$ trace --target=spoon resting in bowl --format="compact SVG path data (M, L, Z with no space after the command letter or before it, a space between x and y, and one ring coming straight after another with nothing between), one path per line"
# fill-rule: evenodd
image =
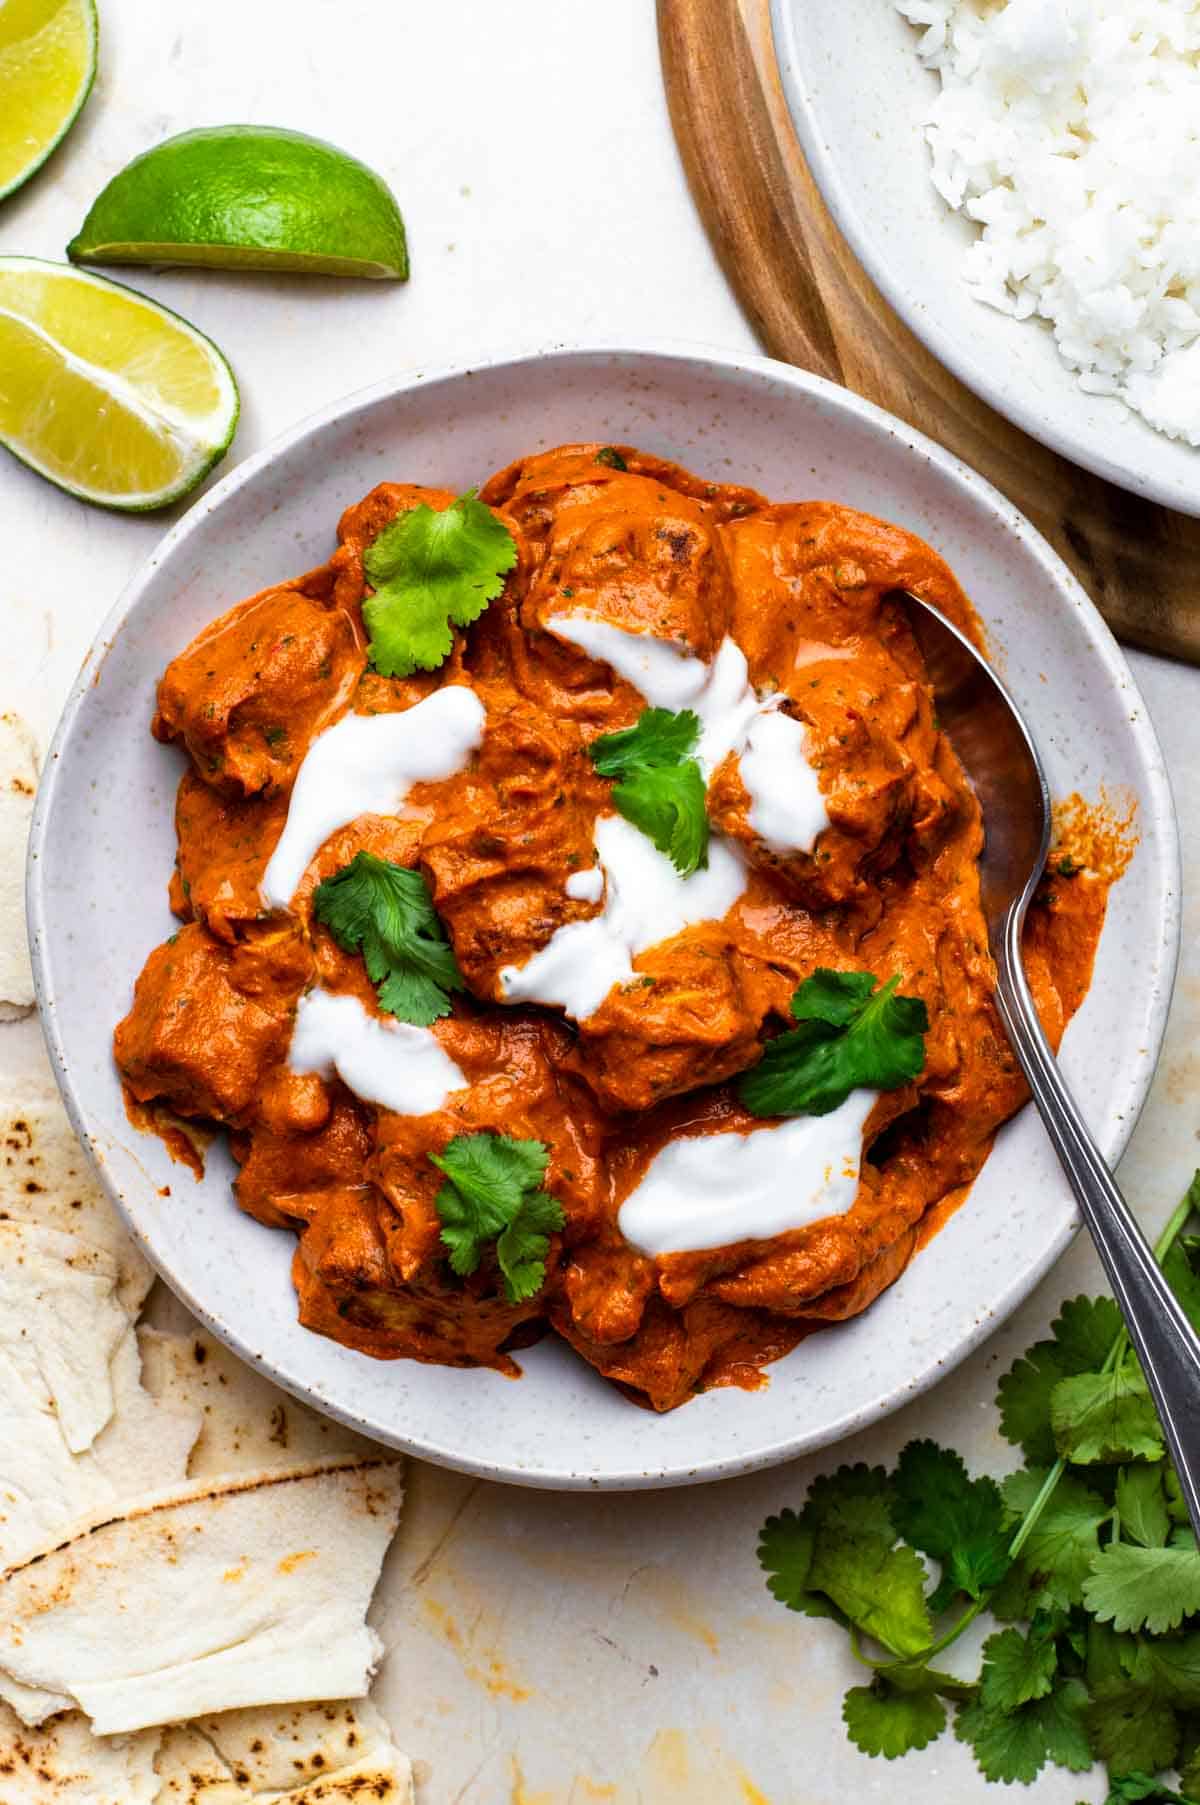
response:
M893 598L902 603L928 671L941 726L963 766L983 811L984 845L980 861L981 902L997 974L995 1001L1004 1027L1103 1264L1159 1414L1195 1532L1200 1539L1200 1341L1184 1314L1080 1114L1045 1037L1020 959L1022 932L1029 903L1042 878L1051 838L1051 803L1045 775L1031 733L1006 689L974 646L935 609L907 591L894 591Z

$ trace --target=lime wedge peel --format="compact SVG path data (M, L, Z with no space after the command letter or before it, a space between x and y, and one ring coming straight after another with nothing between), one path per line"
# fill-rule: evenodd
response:
M0 255L0 442L33 470L82 500L122 511L144 511L167 506L196 486L228 449L238 422L239 397L232 371L218 348L186 321L143 295L88 272L31 258Z
M234 125L191 130L168 140L136 158L107 183L66 252L74 263L176 265L404 280L409 273L405 226L391 189L367 165L325 141L282 128Z
M0 0L0 201L16 190L40 168L70 129L91 91L97 67L98 24L94 0Z

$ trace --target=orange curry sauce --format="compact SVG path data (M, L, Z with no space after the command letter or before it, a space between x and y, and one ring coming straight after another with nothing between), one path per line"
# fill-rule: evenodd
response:
M749 1384L815 1326L857 1314L904 1270L925 1220L978 1175L998 1127L1027 1096L990 999L993 977L978 900L979 811L935 716L921 661L902 615L882 595L907 586L977 635L973 613L949 569L924 543L899 528L828 502L777 504L624 448L625 470L578 445L517 461L481 491L512 533L520 555L502 596L463 634L441 671L398 681L367 667L363 549L403 509L451 503L446 492L384 483L344 515L329 564L241 603L203 632L162 677L153 732L191 755L177 803L178 857L170 899L184 926L148 959L114 1049L133 1112L227 1125L240 1167L236 1200L258 1220L298 1235L294 1272L302 1322L367 1354L518 1371L511 1354L550 1329L637 1400L667 1411L712 1384ZM593 823L612 803L585 750L595 736L636 722L644 702L614 671L546 631L555 616L576 610L672 641L708 661L729 633L748 657L751 682L803 723L830 821L811 853L773 854L756 836L734 754L713 774L707 803L714 828L737 843L749 866L748 886L724 918L695 925L637 958L638 982L618 988L577 1028L555 1009L501 1004L498 972L528 960L562 924L594 915L598 905L568 897L566 878L593 861ZM930 1019L925 1070L915 1085L880 1095L867 1124L861 1179L852 1209L777 1238L650 1260L621 1239L617 1208L668 1138L754 1127L728 1083L790 1019L791 993L818 966L869 971L924 999ZM363 849L423 872L469 988L432 1032L468 1080L437 1112L413 1118L364 1104L336 1080L294 1073L286 1064L297 1000L315 982L379 1010L365 968L312 919L311 892ZM458 776L412 789L400 815L353 819L322 845L287 912L265 911L258 887L287 815L290 786L313 738L342 714L405 710L446 682L468 682L488 711L482 747ZM566 1212L535 1298L508 1303L490 1257L465 1281L448 1269L434 1200L443 1177L427 1158L458 1134L481 1130L542 1141L550 1151L545 1183ZM1055 1043L1086 990L1105 909L1108 874L1074 866L1059 850L1030 919L1026 961L1043 1020Z

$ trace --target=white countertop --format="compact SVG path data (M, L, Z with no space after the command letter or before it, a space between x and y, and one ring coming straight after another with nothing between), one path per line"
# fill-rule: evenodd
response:
M102 73L80 124L40 177L0 211L0 252L59 257L98 189L131 155L193 125L249 121L295 126L331 138L375 166L394 186L409 227L414 276L406 286L127 271L128 278L208 331L229 355L242 385L243 415L230 464L334 398L406 367L468 362L488 351L556 342L672 337L752 350L755 342L714 261L687 193L661 94L652 0L442 0L430 7L407 0L100 0ZM935 1392L826 1458L692 1492L592 1497L524 1493L411 1464L409 1504L378 1600L380 1627L391 1648L375 1693L422 1773L422 1805L835 1805L851 1798L997 1800L951 1736L897 1764L866 1760L845 1742L838 1706L852 1666L840 1631L785 1612L766 1595L754 1558L756 1529L767 1512L801 1500L810 1472L842 1459L887 1460L914 1434L956 1445L975 1467L1017 1464L995 1430L994 1377L1045 1328L1062 1297L1099 1286L1096 1259L1078 1244L1011 1323ZM70 682L105 613L173 517L124 518L89 509L1 459L0 708L21 711L45 745ZM1183 963L1162 1065L1121 1174L1128 1195L1150 1229L1166 1217L1200 1158L1200 918L1194 898L1185 909ZM1131 659L1166 751L1182 819L1186 878L1200 872L1200 673L1140 654ZM38 1030L29 1022L0 1030L0 1078L34 1056ZM1096 1784L1048 1769L1036 1794L1051 1805L1104 1796Z

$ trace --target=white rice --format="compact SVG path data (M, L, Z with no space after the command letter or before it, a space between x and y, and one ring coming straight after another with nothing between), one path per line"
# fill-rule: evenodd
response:
M1200 0L894 0L904 17L923 30L918 53L942 78L926 127L935 185L949 205L981 224L981 235L965 254L964 279L977 299L1021 319L1037 314L1050 322L1060 352L1087 392L1118 397L1167 435L1200 445Z

